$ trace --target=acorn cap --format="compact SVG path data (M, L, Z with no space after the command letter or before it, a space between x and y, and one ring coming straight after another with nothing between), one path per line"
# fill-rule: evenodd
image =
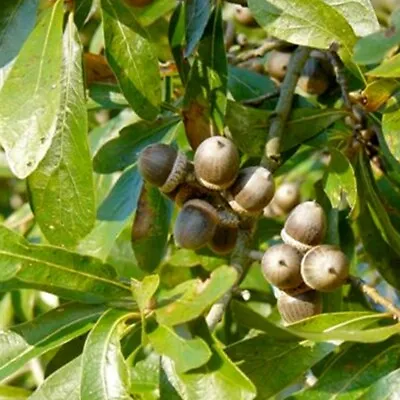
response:
M271 200L274 194L275 187L273 177L269 170L263 167L258 166L256 167L248 167L239 171L239 174L235 182L229 190L229 204L235 211L241 214L255 215L263 210Z
M308 251L312 247L321 243L325 236L327 223L325 213L321 206L313 200L301 203L295 207L289 215L281 232L281 236L284 242L294 247L302 252Z
M221 136L213 136L203 141L196 150L194 157L194 167L196 178L202 185L211 190L220 190L228 188L236 179L239 169L240 160L239 153L234 143L230 140Z
M177 246L189 249L198 249L206 245L210 241L214 234L219 221L218 211L210 204L204 200L194 199L187 201L179 213L176 219L174 229L174 239Z
M301 89L310 94L315 95L320 95L324 93L328 88L330 84L330 80L328 75L325 71L321 64L320 60L312 57L307 60L297 84Z
M277 300L277 308L283 320L288 324L294 323L303 319L308 318L321 313L322 311L322 303L321 294L314 290L293 296L289 295L282 291L280 293Z
M346 256L338 247L330 245L320 245L313 248L306 253L301 263L301 274L305 283L312 288L322 292L328 292L333 291L345 283L349 274L349 262Z
M266 280L280 289L289 289L298 287L303 281L300 272L300 268L302 256L296 249L286 244L278 244L269 248L264 254L261 264L263 274Z
M168 193L172 191L177 187L179 183L183 182L186 174L186 169L188 161L186 157L183 153L179 152L171 146L161 143L156 143L148 146L141 152L138 161L138 168L144 180L155 186L159 187L161 191Z

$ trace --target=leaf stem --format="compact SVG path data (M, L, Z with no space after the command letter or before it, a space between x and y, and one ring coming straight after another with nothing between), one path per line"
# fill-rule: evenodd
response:
M349 283L358 289L371 299L375 303L382 306L398 320L400 320L400 309L395 306L390 300L380 295L378 291L373 287L364 282L361 278L354 276L349 276Z
M275 110L273 119L270 126L268 137L265 147L265 152L262 160L261 165L267 168L272 172L276 170L281 161L280 150L281 144L281 140L285 126L291 110L296 85L311 50L310 48L304 47L298 47L292 55L286 74L280 89L280 95Z

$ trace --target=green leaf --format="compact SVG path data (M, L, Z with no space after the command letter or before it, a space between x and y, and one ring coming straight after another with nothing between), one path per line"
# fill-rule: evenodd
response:
M122 170L128 166L136 162L141 150L151 143L160 142L175 128L178 121L177 117L158 119L152 122L143 121L139 121L122 129L119 136L105 143L96 154L93 161L95 171L99 173L106 174Z
M244 106L236 102L228 101L226 117L226 122L233 140L243 153L253 156L261 156L264 152L265 140L268 132L272 111L262 110ZM282 139L282 151L286 151L315 136L337 120L343 118L347 113L342 110L330 109L318 110L320 109L298 108L293 110L285 129L285 134Z
M126 19L130 18L133 23L137 23L134 13L129 7L123 5L120 1L102 0L103 30L104 30L105 46L107 60L117 78L123 93L135 112L144 119L153 120L158 116L161 99L161 80L159 70L158 61L152 46L147 39L136 32L128 25L126 25Z
M371 112L376 111L382 106L388 102L395 91L399 89L400 83L395 79L379 79L371 82L366 87L362 92L363 105L367 111ZM387 109L390 109L390 104L389 102Z
M151 344L157 353L168 357L173 360L178 373L183 373L193 369L198 368L207 363L212 354L205 341L198 337L192 338L183 338L172 328L162 325L147 323L146 328L146 334Z
M179 374L173 361L166 357L162 357L162 366L167 376L168 380L180 395L183 400L225 399L234 400L251 400L255 398L256 394L256 389L253 384L228 357L217 342L212 338L204 321L200 321L195 333L202 337L212 351L212 355L207 364L193 371Z
M161 388L159 390L160 380L160 357L156 352L152 352L145 355L145 357L136 362L135 365L130 368L131 382L131 394L141 394L143 399L144 400L155 400L159 398L163 398L161 395L157 397L157 394Z
M167 325L175 325L192 320L203 314L207 309L230 289L236 281L237 277L237 272L233 268L226 266L222 266L212 272L209 279L205 282L197 281L196 285L191 285L187 291L182 296L176 300L172 297L171 301L156 310L156 316L159 323Z
M81 365L82 357L79 356L53 373L48 377L44 381L33 394L30 398L30 400L44 400L48 399L67 400L81 400L80 393L80 389Z
M180 268L185 267L195 267L200 265L207 270L211 271L217 268L223 263L223 259L208 249L201 249L195 252L189 249L185 249L172 249L171 256L168 260L168 262L171 266Z
M124 330L124 323L130 316L130 312L111 309L104 313L89 334L82 354L82 367L81 388L80 392L82 400L109 400L113 399L126 400L132 399L129 395L130 380L129 371L121 353L120 340Z
M186 85L190 69L190 65L188 61L184 56L185 34L185 14L184 3L178 3L171 17L169 26L168 35L169 42L170 46L182 83Z
M93 322L97 320L104 311L104 307L100 306L81 305L73 303L69 303L61 306L45 314L43 314L32 321L17 325L0 335L0 345L2 349L0 356L0 379L3 379L17 371L33 358L37 357L85 333L93 326Z
M384 62L377 67L367 72L367 76L368 75L375 77L396 78L400 77L400 55L398 54Z
M221 134L224 127L224 118L227 101L226 97L227 89L227 62L224 43L222 20L220 7L217 7L212 14L206 28L198 49L198 54L191 69L185 92L183 112L184 121L186 132L189 142L193 148L196 148L202 140L212 135Z
M132 280L131 284L133 295L137 303L141 313L145 313L145 311L151 306L150 302L157 290L160 282L159 276L155 274L156 275L149 275L143 278L143 280L141 281Z
M243 340L227 348L226 352L233 362L238 363L241 369L251 380L257 388L257 394L259 399L268 399L275 395L302 376L306 371L334 350L336 346L330 343L318 343L314 344L308 342L294 343L280 342L266 335L261 335L254 338Z
M28 180L31 202L35 217L43 233L50 243L61 246L73 247L92 230L95 220L95 207L94 188L91 159L87 139L87 113L85 109L85 99L82 70L82 48L79 42L78 32L75 27L71 14L64 34L62 83L60 108L58 112L57 126L52 143L46 155L37 168Z
M400 255L400 233L395 229L378 193L377 187L373 177L369 161L365 155L360 154L358 166L358 170L359 174L358 179L365 189L365 197L360 199L360 201L367 201L370 212L387 243Z
M143 7L130 7L138 21L142 26L146 26L150 25L173 9L176 4L176 0L154 0L147 5Z
M380 327L367 328L378 321L383 321L389 318L387 314L383 314L367 312L343 312L323 314L309 318L291 325L284 327L270 321L247 306L238 302L233 302L233 312L238 323L249 328L257 329L280 341L298 341L304 339L315 341L327 341L331 340L348 341L352 341L366 343L370 343L382 341L396 334L400 331L400 324L396 324Z
M116 85L105 83L92 83L88 89L88 95L89 97L86 106L88 110L94 110L103 108L110 109L122 109L128 106L129 104L126 99L121 92L120 88Z
M400 27L398 23L389 27L385 30L383 30L371 34L358 40L354 48L354 53L353 60L357 63L363 65L377 64L381 62L392 48L397 45L400 39Z
M14 59L18 54L22 45L33 28L35 23L35 19L36 9L38 4L38 0L17 0L19 1L7 2L2 5L0 12L0 46L1 50L0 55L0 88L2 87Z
M190 56L200 40L204 32L211 13L211 4L210 0L187 0L185 4L186 45L184 55L187 59Z
M84 25L89 15L92 8L92 6L93 0L77 0L75 5L74 14L74 21L78 29L81 29Z
M396 369L398 370L393 371L387 375L379 379L370 386L364 394L358 399L363 400L375 400L379 398L382 399L395 399L396 395L400 392L400 369Z
M28 243L23 237L0 225L0 270L7 270L14 269L14 277L8 281L0 282L0 291L12 290L20 288L33 288L46 291L67 298L92 303L99 303L119 299L130 295L129 288L116 281L115 271L108 265L101 262L97 259L70 252L60 248L43 245L36 245Z
M319 378L315 386L290 397L290 399L304 399L311 400L324 398L325 399L334 399L357 398L374 382L399 366L398 353L400 345L394 345L390 346L387 342L372 344L367 347L365 345L357 344L341 352L340 354L324 372ZM379 396L380 399L384 397Z
M142 185L142 178L135 164L131 167L127 168L120 177L117 182L99 208L97 218L101 220L112 221L125 221L133 212L136 208Z
M351 209L354 207L357 201L357 184L353 168L349 161L340 151L330 147L330 162L327 170L327 174L324 183L324 189L331 203L333 208L340 208L343 201L343 197L344 195Z
M27 390L22 388L4 385L0 385L0 399L3 400L8 400L6 399L14 400L18 400L27 399L31 394L31 392Z
M356 0L349 2L344 2L336 0L324 0L324 2L337 10L348 22L357 36L362 37L374 33L380 29L379 23L373 7L370 0Z
M276 87L272 80L267 76L255 72L244 68L240 68L230 65L228 67L228 89L236 101L239 102L244 100L253 99L271 92L275 91Z
M268 2L264 0L249 0L248 3L250 8L258 23L271 35L295 44L323 49L328 49L333 42L338 42L341 46L340 54L344 61L357 75L361 75L356 65L351 62L352 49L356 42L356 36L349 24L339 11L327 4L322 0L269 0Z
M155 270L161 262L166 254L170 223L172 215L173 203L159 192L158 188L148 185L143 185L139 200L133 225L131 238L132 242L132 248L139 266L143 271L151 272Z
M33 172L46 153L50 146L56 128L60 99L61 88L62 38L63 2L58 0L56 4L47 10L23 46L7 79L0 92L0 142L5 151L11 169L17 177L23 179Z
M390 151L390 152L397 162L400 162L400 142L398 133L400 126L400 108L397 103L397 99L393 97L388 103L388 107L385 111L383 115L382 122L382 129L384 137Z

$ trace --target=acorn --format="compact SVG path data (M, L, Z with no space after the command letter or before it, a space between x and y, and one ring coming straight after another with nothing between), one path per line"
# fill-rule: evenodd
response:
M194 170L197 179L202 185L211 190L222 190L227 188L233 184L238 174L240 162L239 153L234 143L227 138L220 136L214 136L208 138L202 142L196 150L194 157Z
M263 167L259 166L248 167L241 170L236 180L228 192L229 203L233 210L234 210L240 214L251 215L255 215L262 211L271 200L274 194L275 188L274 180L270 171Z
M138 168L145 181L146 181L155 186L159 187L162 192L166 193L170 193L181 183L185 180L188 166L188 161L186 157L183 153L179 152L171 146L159 143L148 145L141 153L138 160Z
M194 199L186 202L176 218L174 229L174 238L177 246L195 250L205 246L210 241L214 235L219 222L219 218L217 210L210 204L206 201L198 199Z
M271 247L265 252L261 262L261 266L264 277L270 283L280 289L290 289L298 287L303 281L300 272L300 268L302 256L296 249L286 244L278 244Z
M297 84L303 91L312 95L316 95L318 96L322 94L327 90L330 85L330 81L329 77L321 65L321 61L311 56L307 61L302 72Z
M243 7L239 5L235 7L235 12L234 16L236 21L241 24L246 26L253 27L257 26L258 25L256 21L248 7Z
M333 291L345 283L349 274L349 262L346 256L338 247L330 245L320 245L313 248L306 253L301 263L301 274L304 281L310 288L323 292L328 292Z
M277 308L283 320L288 324L294 323L303 319L308 318L321 313L322 311L322 301L321 294L316 291L313 290L293 296L282 291L279 293L277 301Z
M224 255L228 254L232 251L236 244L238 233L238 227L230 227L226 226L218 225L212 238L208 245L213 252L217 254Z
M313 247L321 243L324 239L326 232L327 224L325 212L321 206L314 201L309 201L298 204L290 213L281 232L282 240L287 244L291 245L301 252L304 253Z
M268 218L278 216L282 216L288 213L299 203L300 199L300 193L298 184L291 182L287 182L282 184L277 188L273 198L271 202L267 206L264 210L264 216Z
M287 70L292 54L291 52L288 52L276 50L271 50L273 51L269 52L267 62L265 68L267 73L273 78L279 81L283 80L286 74Z

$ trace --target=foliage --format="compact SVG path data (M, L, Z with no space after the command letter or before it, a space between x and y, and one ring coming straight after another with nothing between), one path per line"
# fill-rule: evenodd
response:
M100 0L6 0L0 11L0 265L0 398L41 400L182 399L371 399L396 398L400 390L399 323L391 317L399 302L400 224L400 52L400 11L390 1L278 0L243 0L256 20L247 25L237 17L237 6L223 0ZM329 217L326 242L340 246L351 262L351 272L374 286L387 301L377 305L351 284L324 296L324 313L287 325L279 318L273 288L263 279L259 263L247 257L276 243L285 218L281 215L251 219L254 226L243 245L240 237L231 257L204 248L194 251L175 246L172 229L178 211L175 203L139 175L138 157L149 144L164 143L182 151L190 160L198 144L211 135L226 135L238 146L243 166L259 165L265 158L265 147L286 95L284 86L266 66L274 50L294 51L305 46L312 49L310 58L322 65L327 88L317 94L303 70L291 104L280 142L281 163L273 173L277 188L283 181L299 184L302 200L317 199ZM216 305L222 318L211 322ZM305 76L309 86L299 84Z

